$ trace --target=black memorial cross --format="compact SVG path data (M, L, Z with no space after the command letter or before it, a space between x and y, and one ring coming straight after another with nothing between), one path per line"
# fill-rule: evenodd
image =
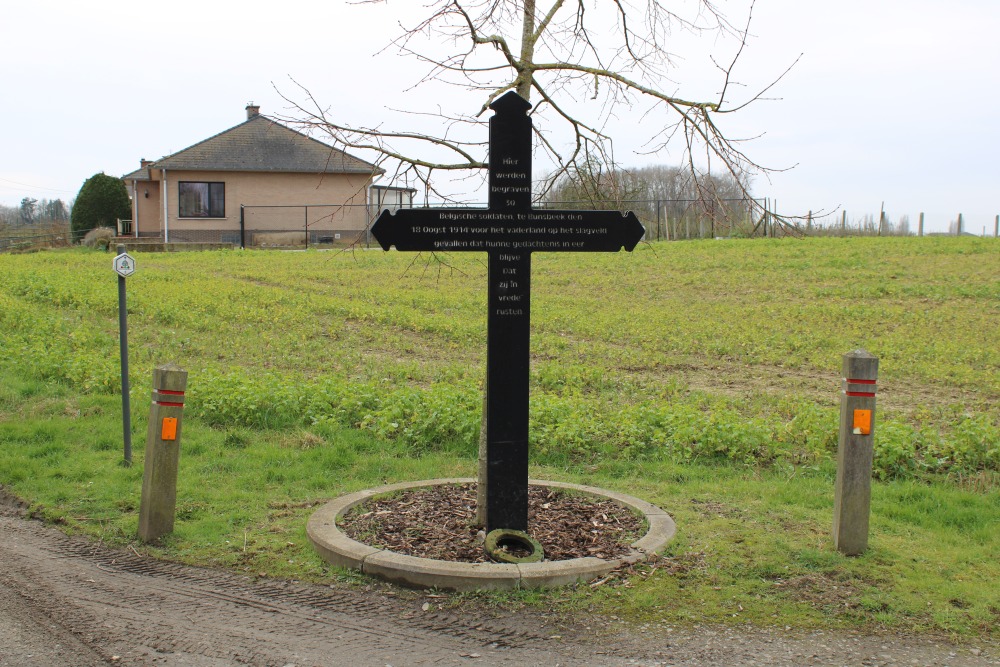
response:
M527 530L528 500L528 459L530 300L531 255L532 251L631 251L646 233L635 214L610 211L534 210L531 204L532 162L532 120L527 114L531 104L511 91L489 105L496 112L490 120L489 151L489 208L401 209L393 213L384 210L370 229L385 251L392 246L401 251L479 251L488 253L488 324L486 410L487 450L487 533L497 528Z

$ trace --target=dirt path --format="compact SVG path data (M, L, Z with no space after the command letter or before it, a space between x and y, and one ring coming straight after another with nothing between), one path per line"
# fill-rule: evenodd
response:
M616 619L582 618L566 622L551 614L533 611L512 613L476 608L441 612L427 596L408 592L351 590L271 580L257 581L224 572L157 562L66 535L23 517L9 503L0 502L0 666L35 665L46 667L109 665L225 666L236 665L286 666L347 665L351 667L425 665L935 665L999 665L996 646L956 647L919 639L698 628L645 627L624 631Z

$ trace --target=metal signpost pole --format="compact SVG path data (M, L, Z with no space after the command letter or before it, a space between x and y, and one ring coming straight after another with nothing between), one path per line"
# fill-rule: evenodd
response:
M128 361L126 282L126 277L132 274L135 269L135 262L127 253L124 245L119 244L117 248L118 254L114 260L114 268L118 276L119 318L121 370L121 380L123 423L124 453L124 466L131 467L132 457L130 402L130 391Z

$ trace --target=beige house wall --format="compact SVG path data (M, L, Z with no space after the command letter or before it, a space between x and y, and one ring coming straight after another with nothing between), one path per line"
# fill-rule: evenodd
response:
M373 178L360 174L316 174L166 170L168 229L170 240L224 240L236 243L240 229L240 205L245 206L246 243L254 244L255 235L259 236L258 243L270 233L292 231L304 234L308 217L308 229L313 240L351 241L368 226L367 190ZM163 173L153 168L150 176L157 180L136 182L130 193L133 197L133 216L140 236L164 236ZM225 216L220 218L180 218L179 213L179 185L181 181L225 183Z
M367 224L366 196L370 178L360 175L330 174L326 175L283 173L246 172L175 171L167 170L169 231L176 231L213 229L239 231L240 207L287 206L292 208L282 209L252 209L248 214L253 220L247 219L247 227L279 231L290 230L303 230L305 223L305 205L311 205L309 220L310 227L320 226L324 229L349 230L363 230ZM179 185L181 181L225 183L225 218L182 218L178 216L179 196Z
M254 232L277 232L292 231L304 233L307 214L310 234L349 241L368 226L367 198L371 177L361 174L308 174L166 170L168 230L172 240L175 233L188 236L228 234L230 239L240 231L240 205L246 206L245 219L248 243L253 243ZM153 169L153 181L141 181L129 183L133 216L140 236L163 236L163 191L162 172ZM180 181L226 183L225 218L182 218L178 216Z
M135 191L129 193L133 198L133 219L136 229L140 235L147 235L159 233L162 228L161 184L157 181L149 182L140 181L135 183Z

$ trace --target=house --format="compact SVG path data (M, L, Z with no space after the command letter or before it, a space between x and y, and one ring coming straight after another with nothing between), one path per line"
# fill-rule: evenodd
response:
M246 107L247 119L242 123L180 151L154 161L140 160L140 169L124 176L133 204L131 236L160 238L172 242L222 242L246 245L279 245L332 242L347 243L359 238L376 212L370 211L369 194L373 179L384 172L379 168L265 117L252 103Z

